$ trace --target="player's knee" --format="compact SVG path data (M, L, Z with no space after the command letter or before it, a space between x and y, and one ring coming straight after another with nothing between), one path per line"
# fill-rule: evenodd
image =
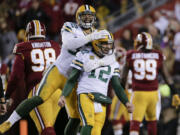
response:
M98 122L97 124L96 122L92 129L92 135L101 135L101 132L104 124L102 123L104 122Z
M41 135L56 135L55 131L53 127L48 127L46 128L42 131Z
M101 135L101 132L102 128L98 127L97 128L96 126L92 128L92 135Z

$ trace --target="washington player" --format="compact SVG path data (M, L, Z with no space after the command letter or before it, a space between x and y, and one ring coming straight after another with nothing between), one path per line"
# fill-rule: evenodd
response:
M51 40L49 41L45 40L46 34L46 29L44 24L37 20L33 20L28 23L26 29L27 42L23 42L16 44L14 48L13 53L15 56L12 73L11 73L7 88L6 97L10 97L14 101L13 104L8 112L12 113L12 112L20 103L22 101L28 97L28 95L31 97L35 90L35 86L39 83L43 75L43 72L52 64L53 64L60 53L60 45L57 43ZM33 119L40 134L41 133L46 132L46 130L50 130L50 129L54 131L53 127L57 114L58 113L60 108L55 104L54 105L53 100L43 104L41 107L35 108L35 110L31 112L32 119ZM53 95L52 99L56 99L60 93L60 91L55 93L58 95ZM10 130L10 134L18 134L17 132L13 131ZM46 117L50 115L51 115L54 117ZM48 108L53 108L51 109L46 109ZM53 116L52 114L52 110L53 112ZM17 131L17 127L13 127L16 128ZM44 107L45 109L42 108Z
M54 64L46 71L35 94L32 98L26 100L19 105L7 121L0 125L0 133L4 133L5 132L17 121L27 114L35 107L45 102L54 92L57 88L63 89L61 88L63 88L66 81L66 78L69 74L71 70L70 64L76 53L80 48L95 40L104 38L107 34L107 32L103 30L99 31L97 31L94 27L95 22L96 18L95 15L96 11L95 10L92 6L87 5L83 5L78 8L78 9L76 13L76 19L77 23L70 22L66 22L63 26L61 30L62 40L63 44L62 45L61 53ZM66 98L66 108L70 118L69 124L65 130L65 134L67 135L68 134L72 135L75 131L79 123L79 114L76 108L77 108L76 99L76 94L72 94ZM95 68L99 66L108 64L108 62L110 63L114 60L112 59L113 53L112 56L104 57L106 58L99 60L101 61L96 61L90 65L85 66L86 71L87 70L91 70L91 68Z
M81 120L83 124L83 126L81 130L81 135L101 135L101 131L105 121L106 113L106 104L107 104L111 103L111 99L107 96L108 85L111 79L112 85L118 97L123 103L127 108L130 113L133 109L132 106L128 101L123 89L120 84L119 79L119 63L115 62L106 66L102 66L95 69L90 72L85 72L83 66L83 64L87 62L88 61L93 61L97 59L99 59L107 55L111 55L113 53L114 49L114 42L113 35L107 31L109 33L106 38L97 40L92 42L93 47L92 51L87 50L83 50L77 53L76 57L72 62L71 66L73 67L72 71L64 88L61 96L59 102L59 106L63 106L65 102L65 97L68 96L72 89L76 84L77 81L78 83L77 89L78 101L78 107L80 114Z
M130 123L130 135L139 135L139 126L145 115L145 118L148 124L147 123L148 134L151 135L157 135L157 124L156 111L156 107L158 100L158 81L157 77L159 73L160 72L161 72L165 80L170 87L174 95L173 98L173 103L172 101L173 106L179 106L180 102L179 96L176 93L175 87L174 87L172 78L170 76L166 69L163 61L164 57L160 51L156 50L153 49L152 40L152 36L148 33L144 32L139 34L138 34L135 41L135 50L129 51L127 54L126 59L126 63L123 69L122 80L123 84L125 84L127 77L128 71L131 70L132 72L132 90L133 88L132 102L134 105L134 111L132 114L132 119Z

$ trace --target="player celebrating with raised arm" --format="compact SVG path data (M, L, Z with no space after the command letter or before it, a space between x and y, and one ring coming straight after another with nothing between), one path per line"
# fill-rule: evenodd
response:
M64 85L66 81L66 77L68 77L71 70L70 64L74 58L77 51L78 50L82 47L95 40L104 38L107 34L107 32L103 30L99 31L98 32L95 28L94 30L95 18L95 9L91 6L87 5L83 5L78 8L78 9L76 13L76 19L77 23L70 22L66 22L63 26L61 30L62 41L62 45L61 52L55 63L48 69L44 75L36 92L32 98L24 100L16 109L12 114L8 120L3 123L0 127L0 133L3 133L7 131L13 124L24 116L28 114L33 108L43 103L54 93L57 88L63 89ZM71 94L70 96L66 98L66 102L67 104L66 108L70 118L69 124L65 130L65 134L68 135L72 135L73 131L75 131L79 123L79 116L76 105L76 94ZM114 55L103 58L99 61L97 61L90 66L85 66L86 71L87 70L91 70L91 68L95 68L102 65L110 63L113 61L112 56ZM72 124L74 128L71 128ZM103 61L107 61L108 62L103 62Z
M36 85L41 81L44 71L52 64L53 64L60 53L60 46L58 43L51 40L46 40L46 28L44 24L38 20L31 20L27 25L26 29L26 33L27 41L16 44L13 51L15 58L11 74L8 83L7 87L6 96L12 99L13 103L8 112L8 113L12 113L13 110L25 99L29 96L29 97L33 96L36 90ZM43 134L48 132L55 133L53 126L60 108L55 104L52 103L56 100L58 96L61 92L60 90L56 90L56 95L53 94L50 99L54 99L45 102L42 106L36 108L30 113L31 117L34 121L39 133L43 135ZM8 133L12 135L16 135L19 134L18 127L17 123ZM29 123L30 127L32 125ZM53 109L46 109L51 108Z
M157 126L156 111L156 107L158 100L158 76L159 72L161 72L166 82L170 87L173 93L173 106L179 106L180 102L179 96L177 94L172 79L167 71L163 61L164 57L160 51L153 49L153 44L152 38L150 34L145 32L141 32L143 33L138 34L135 40L135 44L134 45L135 49L128 52L126 58L126 63L123 69L122 74L122 84L125 84L130 69L132 72L132 90L133 88L132 102L134 106L134 110L132 114L132 119L130 123L130 135L139 135L139 126L145 115L145 118L147 122L148 135L157 135Z
M132 104L129 103L123 88L121 86L119 79L119 64L116 62L110 64L105 66L102 66L93 70L90 72L85 72L83 68L83 65L89 61L93 61L104 57L107 55L111 55L113 53L114 49L114 42L113 35L107 31L109 33L107 37L103 39L93 41L92 44L93 46L93 50L83 50L77 53L76 57L72 62L71 66L73 67L72 71L64 88L61 96L59 102L59 106L63 106L65 102L65 99L70 93L76 84L77 81L78 83L77 89L78 101L78 108L83 126L81 130L81 135L101 135L101 131L103 127L105 121L106 111L106 104L112 103L111 102L111 100L107 95L108 86L111 79L112 87L114 88L115 92L118 97L126 107L130 113L133 109Z

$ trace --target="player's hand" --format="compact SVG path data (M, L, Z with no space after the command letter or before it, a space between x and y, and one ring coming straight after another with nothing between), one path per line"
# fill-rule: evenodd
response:
M108 34L107 30L99 30L101 31L96 31L90 34L89 34L86 36L88 41L90 42L95 40L107 38L105 37L108 36L109 32Z
M90 60L90 59L86 62L83 64L83 67L85 72L89 72L97 68L102 66L106 66L114 63L115 61L116 63L115 55L113 54L111 55L109 55L97 60Z
M58 104L60 107L64 107L65 103L65 97L64 96L60 96L60 98L58 102Z
M133 104L132 104L128 102L126 103L126 107L129 113L132 113L134 109L134 108Z
M99 60L89 60L83 64L83 67L85 72L89 72L101 66L99 65L98 61Z
M1 98L0 101L0 115L4 115L7 111L7 108L5 98Z
M100 66L106 66L114 63L115 61L116 63L116 59L114 53L112 55L108 55L100 59L98 62Z
M176 107L176 110L180 104L180 99L178 94L174 94L176 95L173 95L172 100L172 106Z

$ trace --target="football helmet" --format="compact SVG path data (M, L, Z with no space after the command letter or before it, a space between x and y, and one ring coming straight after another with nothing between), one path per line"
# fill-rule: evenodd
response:
M107 31L107 33L110 33L108 34L107 34L106 38L101 39L92 41L92 43L93 49L98 56L102 57L106 55L111 55L114 51L114 39L113 34Z
M152 38L150 34L146 32L141 32L143 33L138 34L136 37L134 44L134 48L138 50L142 48L147 49L152 49L153 43Z
M30 21L27 25L26 30L26 35L28 40L34 38L45 38L46 30L45 25L38 20L34 20Z
M85 28L83 29L88 29L92 27L93 26L94 26L96 18L96 12L94 8L92 6L88 5L84 5L80 6L76 12L76 21L80 27Z

